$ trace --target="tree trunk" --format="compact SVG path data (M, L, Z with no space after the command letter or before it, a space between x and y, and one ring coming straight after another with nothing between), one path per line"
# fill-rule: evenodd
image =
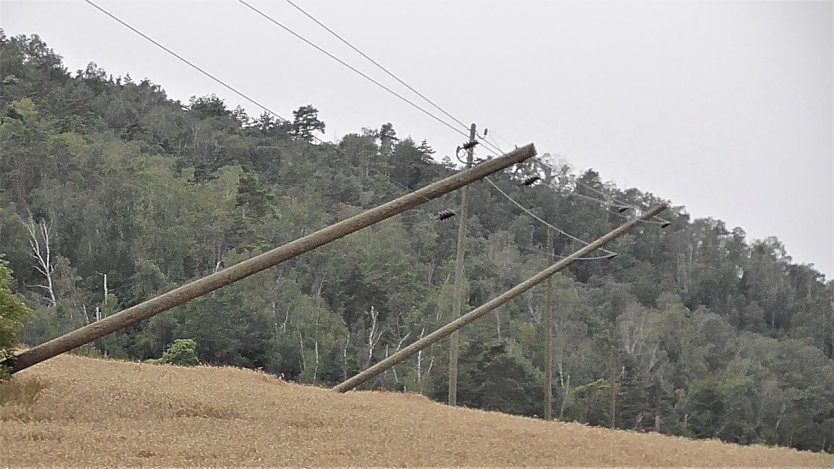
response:
M36 269L44 278L47 284L38 286L46 291L46 296L49 303L48 307L54 307L57 303L52 275L54 270L54 266L52 260L50 242L52 231L52 226L51 221L48 225L43 219L36 223L30 213L28 223L23 223L29 234L29 242L32 252L32 256L36 261Z

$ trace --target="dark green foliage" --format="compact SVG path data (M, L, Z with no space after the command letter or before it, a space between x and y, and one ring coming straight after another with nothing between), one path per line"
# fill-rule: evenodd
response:
M391 123L345 136L336 143L312 143L325 127L313 105L299 108L288 123L263 115L253 119L214 96L196 97L186 104L170 100L158 84L111 76L93 64L71 75L38 37L0 37L0 243L17 282L4 280L34 311L34 320L20 330L23 340L34 345L292 240L455 172L447 151L441 164L429 145L398 136ZM608 246L620 254L614 261L579 262L554 278L554 416L597 425L609 425L611 389L616 392L619 428L834 451L834 285L810 266L793 264L779 240L748 241L743 230L713 219L691 219L681 206L667 212L671 226L644 225ZM457 224L435 220L431 215L457 205L457 195L448 195L91 344L92 353L143 360L159 357L176 338L190 337L201 362L257 368L301 382L330 386L391 354L450 321ZM458 399L466 405L528 415L542 415L542 289L538 287L463 330ZM483 183L470 185L464 312L489 300L546 267L546 229ZM574 194L596 195L585 184L637 206L660 201L636 189L620 190L592 170L578 176L546 155L492 178L514 199L568 231L590 241L623 222L615 208L607 209ZM444 341L379 376L367 387L422 393L445 400L449 346ZM50 225L50 268L35 262L27 222ZM556 236L556 253L564 255L579 247L571 238ZM44 295L50 275L55 302ZM527 187L522 181L535 176L542 180Z
M541 396L542 373L505 341L497 342L493 341L488 343L470 342L468 349L462 352L460 359L462 372L459 378L460 397L459 401L462 405L490 410L497 410L527 416L541 415L543 411Z
M11 289L13 281L11 271L8 267L8 263L0 256L0 361L12 356L16 348L19 344L18 339L18 333L23 324L26 320L30 319L32 312ZM5 376L4 370L0 366L0 380Z
M325 128L325 124L318 119L318 110L311 105L306 105L293 112L293 120L291 127L290 134L297 138L309 142L313 141L315 131L324 132Z
M183 366L195 366L200 364L196 351L197 345L193 339L176 339L166 350L162 356L158 359L154 359L148 360L148 363L157 364L169 364Z

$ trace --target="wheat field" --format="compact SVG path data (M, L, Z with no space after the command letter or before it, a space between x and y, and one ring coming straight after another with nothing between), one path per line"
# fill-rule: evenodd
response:
M19 373L13 383L0 387L0 466L115 466L254 466L532 466L807 466L834 467L834 456L778 448L750 447L590 427L445 406L418 395L374 392L335 393L324 389L287 383L268 375L246 370L206 367L186 368L63 356Z

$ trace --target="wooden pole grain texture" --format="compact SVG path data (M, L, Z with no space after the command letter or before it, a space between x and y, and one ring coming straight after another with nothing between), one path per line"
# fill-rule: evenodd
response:
M553 337L552 326L553 302L553 290L552 277L548 277L546 281L546 296L544 314L544 362L544 420L552 420L552 341ZM547 232L547 241L548 257L554 253L554 247L553 232L552 228L548 227Z
M457 319L461 314L461 309L464 267L467 210L468 206L468 187L463 187L461 191L460 216L456 253L452 318ZM456 405L458 369L459 339L457 330L450 335L448 390L448 405ZM476 124L472 123L470 129L466 167L471 167L474 155L474 145L476 141Z
M332 390L339 392L346 392L358 386L446 337L465 326L522 294L568 266L578 259L609 243L627 232L637 224L652 218L667 208L667 204L661 204L643 213L640 217L630 220L584 247L492 300L449 323L427 336L413 343L396 353L332 388Z
M510 166L535 156L536 152L534 144L528 144L499 157L485 162L398 198L264 253L182 286L163 294L25 351L0 363L14 373L125 328L198 297L233 283L381 221L460 188Z

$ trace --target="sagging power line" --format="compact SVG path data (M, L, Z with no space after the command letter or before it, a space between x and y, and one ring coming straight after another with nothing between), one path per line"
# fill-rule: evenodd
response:
M432 345L520 295L544 281L565 268L582 256L591 252L614 240L625 233L642 220L655 215L667 207L664 203L647 211L638 218L630 220L584 247L576 251L565 259L556 263L483 305L456 319L426 336L334 387L332 389L339 392L346 392L356 387L414 355L418 352Z
M237 0L242 4L282 29L381 88L453 130L457 133L464 134L451 124L376 80L302 36L255 7L243 0ZM460 127L467 128L464 123L366 54L322 22L300 7L291 0L287 0L288 3L339 40L378 68L457 123ZM461 286L463 274L463 263L467 200L467 187L462 190L455 268L455 297L453 303L453 317L458 317L461 299ZM470 126L469 140L457 149L455 153L457 159L468 168L473 163L474 147L479 143L484 143L487 147L502 153L499 147L488 142L477 133L475 123ZM457 332L451 332L448 401L450 405L456 405L457 383L457 363L458 347ZM589 243L556 227L535 214L507 194L491 181L487 179L501 194L517 206L547 227L587 246ZM606 255L581 260L609 259L618 255L612 251L602 248ZM455 213L449 211L436 214L435 219L447 219ZM465 162L460 158L460 150L466 150L468 158ZM532 185L536 179L524 180L525 185ZM484 137L488 134L484 129Z
M561 255L539 249L525 247L523 246L519 246L519 249L533 253L536 253L544 255L554 259L564 259L569 256ZM612 259L618 256L618 253L615 253L602 256L584 257L575 260L581 261L604 260L608 259Z
M629 203L618 199L613 196L593 187L593 186L577 180L573 181L578 185L586 188L598 194L606 199L631 208L635 210L641 210L638 206ZM651 223L658 224L664 227L668 226L670 222L660 217L655 217L660 223L650 220L646 220L647 223ZM588 196L584 196L587 198L592 198ZM600 202L607 203L604 201L598 201Z
M568 195L583 198L603 206L607 207L611 206L617 210L614 214L624 219L628 220L630 218L622 214L629 210L634 210L639 213L643 210L635 205L618 199L609 194L603 192L584 182L574 179L574 183L578 186L585 187L603 197L605 199L599 199L574 191L569 192ZM499 154L503 154L503 150L495 141L493 137L488 137L486 134L477 136L481 142L496 150ZM641 221L646 224L655 224L665 228L671 224L671 222L658 216L654 217L657 221L650 219ZM611 204L612 201L617 204Z
M488 183L508 200L518 207L527 214L544 225L565 236L584 245L588 245L589 243L557 227L546 221L517 201L504 191L489 178L484 178ZM604 248L599 249L610 255L616 255L616 253Z
M238 2L290 34L349 69L357 74L418 110L457 133L467 137L466 132L458 129L446 121L399 93L375 79L306 38L264 12L253 6L244 0L238 0Z
M282 29L374 84L459 134L469 137L466 133L456 128L448 122L366 74L344 60L336 56L244 0L238 0L238 2ZM460 126L467 128L464 123L442 107L365 53L346 39L291 0L285 0L292 6L329 33L388 75L447 116ZM587 242L562 230L533 213L488 180L503 195L509 200L538 221L560 233L587 246ZM493 150L503 154L502 150L496 145L492 144L476 132L475 138L471 138L456 151L456 156L462 164L471 164L462 161L458 153L461 149L471 152L474 146L481 143ZM603 249L610 256L616 254L612 251Z
M275 117L285 124L291 122L277 113L221 79L154 39L149 36L137 28L129 24L114 14L98 5L91 0L83 0L88 4L128 29L164 51L227 89L271 115ZM313 135L312 138L321 143L326 143L325 141Z
M487 182L509 201L518 207L534 219L549 228L567 237L584 245L588 245L589 243L559 228L543 219L512 197L495 184L490 178L484 178ZM617 255L615 252L605 249L601 249L608 254L598 258L612 258ZM529 185L536 181L526 177L522 184ZM463 164L467 164L460 159L459 152L456 152L456 158ZM474 144L471 140L469 143L469 149L474 148ZM585 258L584 260L597 260L597 258ZM475 133L476 137L483 140L483 137ZM537 181L541 177L535 176ZM462 145L459 149L465 148Z
M256 8L244 0L237 1L266 19L309 45L334 60L406 103L459 134L466 137L469 126L441 106L364 52L313 15L291 0L286 0L289 4L329 33L382 71L449 118L462 129L458 129L453 125L387 86L351 65L344 60L337 57L262 11ZM503 154L498 147L486 141L485 145L494 151Z
M284 122L289 121L259 102L240 91L172 50L98 5L91 0L84 1L138 35L211 79ZM461 133L450 124L360 71L274 19L260 10L243 0L238 0L239 2L316 49L391 93L457 132ZM292 5L329 32L338 38L419 96L431 104L458 123L462 123L451 114L391 72L322 23L292 2L287 0ZM520 204L493 184L505 197L538 221L553 229L587 246L587 242L564 231L545 221ZM479 141L471 138L466 145L470 145L467 151ZM451 217L445 213L437 218L442 220ZM313 136L319 143L325 143L322 139ZM500 150L497 145L487 145L491 148ZM615 254L611 251L603 250L609 254ZM476 133L476 137L482 137Z
M332 29L327 26L291 0L285 0L292 6L342 42L356 52L373 64L378 68L401 84L448 117L465 129L467 125L423 94L385 67L362 51Z

